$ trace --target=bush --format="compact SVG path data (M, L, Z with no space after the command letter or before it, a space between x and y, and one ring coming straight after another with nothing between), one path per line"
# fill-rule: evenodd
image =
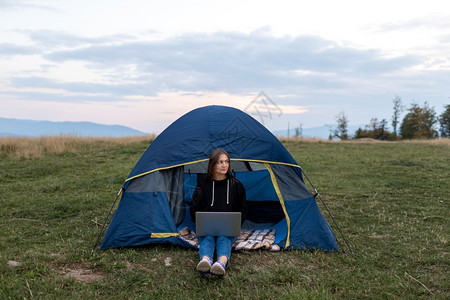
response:
M434 128L435 123L437 122L436 115L434 108L428 106L427 102L425 102L422 108L417 104L413 103L409 109L407 114L404 118L400 130L401 130L401 134L404 139L427 139L436 138L438 135L437 131Z

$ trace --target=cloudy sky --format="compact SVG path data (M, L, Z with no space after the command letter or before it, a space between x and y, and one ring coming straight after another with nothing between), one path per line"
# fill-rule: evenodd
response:
M439 115L450 101L450 5L446 0L408 1L399 0L359 1L311 1L157 0L63 0L0 0L0 117L57 121L88 121L106 124L121 124L149 133L158 133L179 117L194 108L212 104L232 106L247 111L272 131L300 125L304 128L335 124L337 113L344 112L351 124L368 124L371 118L391 120L394 96L398 95L407 108L412 103L423 104L426 100Z

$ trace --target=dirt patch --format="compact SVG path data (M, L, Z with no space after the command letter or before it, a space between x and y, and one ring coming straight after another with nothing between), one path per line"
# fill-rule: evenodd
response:
M68 268L60 272L63 277L66 278L74 278L76 282L84 283L88 283L94 281L103 279L105 276L102 274L89 269L83 268Z

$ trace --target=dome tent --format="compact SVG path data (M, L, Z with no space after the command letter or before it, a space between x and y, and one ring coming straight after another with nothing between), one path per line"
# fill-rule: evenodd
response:
M246 190L248 205L248 217L242 228L257 229L275 229L276 235L275 243L282 249L321 249L327 251L338 251L337 241L329 225L321 213L313 195L304 184L301 168L279 140L260 123L244 112L237 109L223 106L206 106L194 110L181 117L164 130L150 145L136 164L123 185L120 202L111 220L99 249L144 245L154 243L170 243L187 247L193 247L178 235L182 228L188 227L195 232L195 225L190 219L188 203L192 201L192 194L197 184L197 180L205 174L210 153L217 148L223 148L230 154L232 172L242 183Z

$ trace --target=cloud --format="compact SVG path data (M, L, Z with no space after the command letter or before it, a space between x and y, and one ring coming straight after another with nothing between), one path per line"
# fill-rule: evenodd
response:
M17 10L30 9L35 10L33 9L60 12L59 10L51 6L42 5L33 3L35 1L15 0L1 0L0 3L0 9L12 9Z
M449 44L450 42L450 34L445 34L447 35L442 35L439 40L442 44L443 43Z
M450 21L447 15L436 13L432 14L418 18L414 18L393 22L388 22L374 27L375 31L379 31L385 33L391 31L412 31L418 29L434 29L443 30L447 31L450 26Z
M0 57L3 56L8 57L18 55L32 55L37 54L41 52L38 48L33 46L31 47L29 46L17 45L9 43L3 43L1 44L0 45Z
M58 81L42 77L15 77L10 80L10 84L21 91L15 92L25 94L25 93L38 95L40 90L48 89L57 91L54 96L54 101L65 101L63 100L81 101L85 99L101 101L109 101L121 96L140 94L151 94L152 92L145 84L132 84L128 83L118 84L111 84L84 82L58 82ZM43 98L48 93L41 92ZM48 100L52 99L48 96L46 96Z
M65 33L64 31L44 30L17 30L14 32L20 33L26 36L37 45L49 49L55 50L63 47L77 49L81 47L88 47L94 45L110 45L118 42L121 43L136 39L137 35L123 33L103 36L99 37L87 37Z
M86 47L55 51L46 55L47 59L57 62L72 60L79 60L102 66L109 65L113 62L118 63L136 63L143 72L187 72L194 71L201 74L211 74L250 73L264 75L268 73L287 72L298 70L306 70L320 72L347 72L352 71L365 72L370 71L372 66L378 64L377 72L383 71L388 72L394 69L410 66L419 62L419 58L411 55L407 55L397 58L385 58L381 52L374 50L364 50L356 49L314 36L282 37L275 37L265 34L256 33L252 34L222 32L213 35L201 34L188 34L164 40L154 41L142 41L120 42L114 45L107 45L100 42Z
M397 57L386 57L380 51L371 49L356 49L349 46L315 36L306 35L294 37L273 37L263 30L248 34L233 32L221 32L214 34L186 34L164 39L153 39L139 40L135 34L114 35L95 38L85 38L61 32L37 31L23 31L35 44L47 50L43 58L53 64L58 65L70 62L79 62L103 78L102 82L69 82L63 78L58 81L46 78L46 74L39 76L17 76L10 81L14 87L52 88L81 93L107 93L117 95L155 95L159 92L190 91L224 91L230 93L246 93L264 90L274 92L283 90L283 93L296 93L306 89L310 91L341 90L357 85L361 78L371 78L393 73L397 73L421 64L424 59L415 55L405 55ZM9 53L15 52L11 45ZM17 53L26 49L19 47Z

